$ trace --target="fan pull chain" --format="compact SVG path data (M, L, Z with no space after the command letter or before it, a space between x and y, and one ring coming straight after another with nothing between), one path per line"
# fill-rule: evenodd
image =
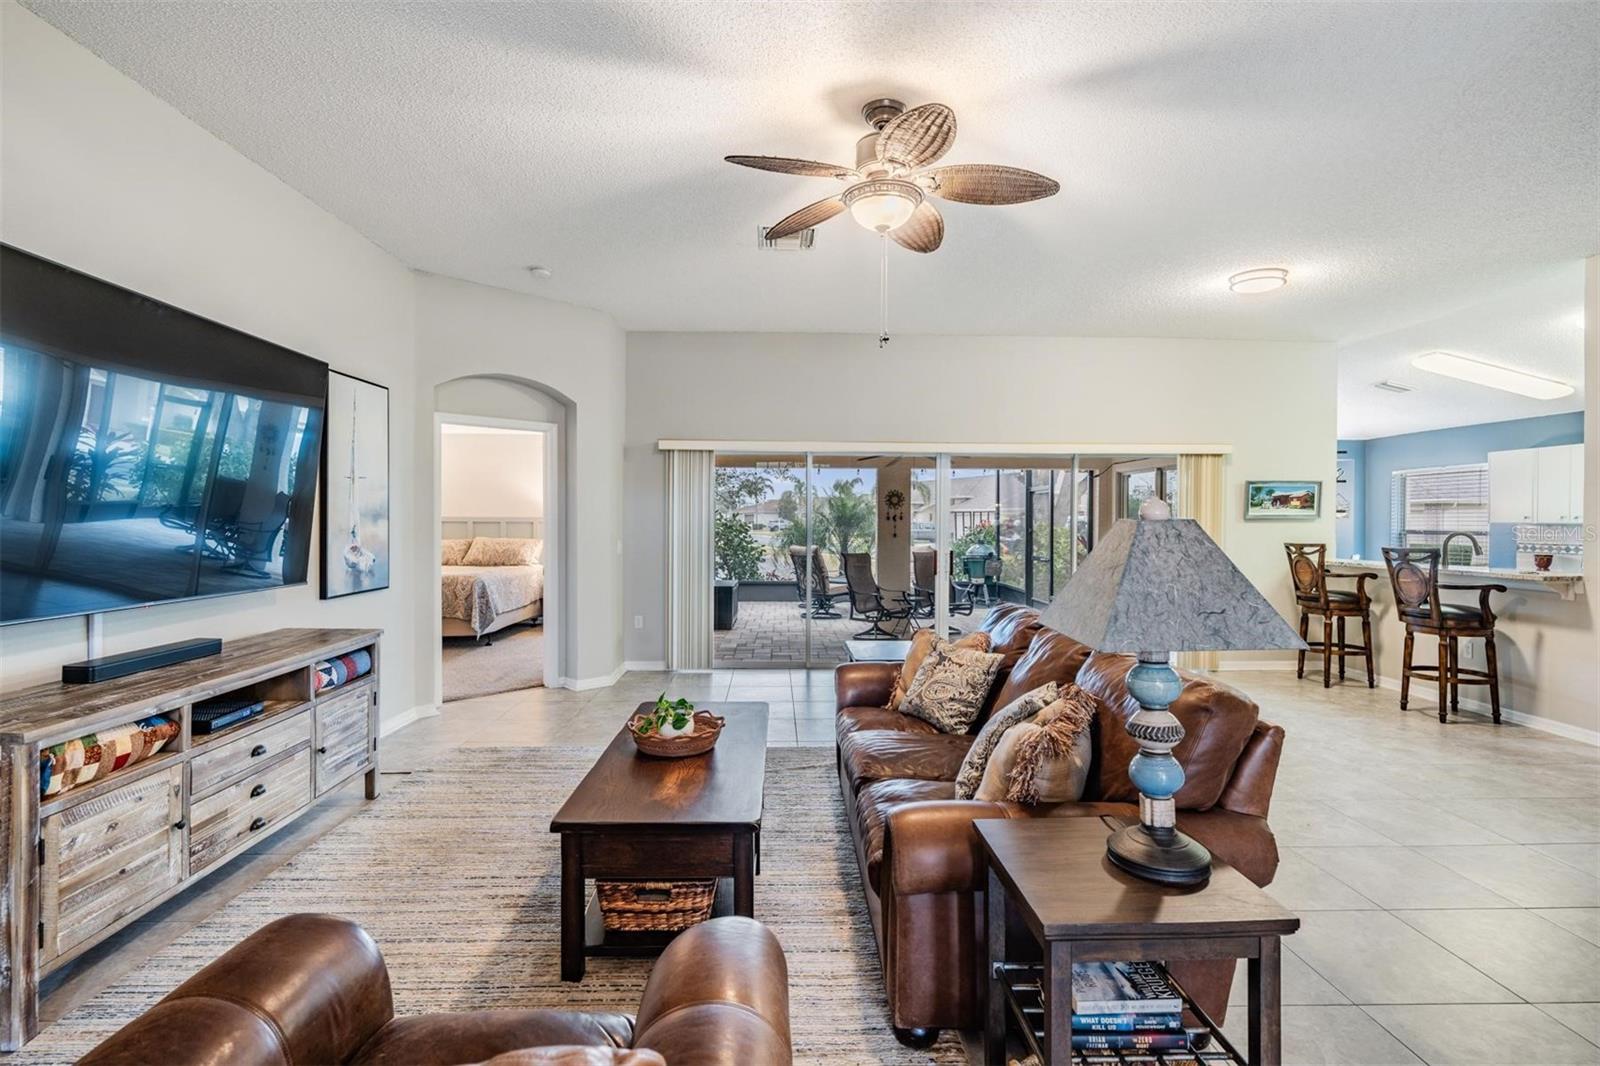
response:
M881 248L880 286L880 335L878 339L879 349L884 348L890 341L887 325L888 301L888 264L889 256L887 244L889 236L885 233L880 236Z

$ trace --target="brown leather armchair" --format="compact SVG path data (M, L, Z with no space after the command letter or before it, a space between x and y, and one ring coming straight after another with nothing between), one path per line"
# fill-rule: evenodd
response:
M968 1028L979 1024L978 955L984 948L984 873L971 822L981 818L1092 817L1137 820L1137 795L1125 770L1136 749L1122 722L1138 708L1124 684L1134 657L1096 653L1056 631L1041 628L1032 609L1001 606L984 623L1004 660L984 714L1047 682L1076 682L1097 700L1092 728L1094 757L1082 802L1033 806L954 799L954 779L973 737L941 734L925 722L885 707L900 664L852 663L836 669L839 781L879 949L892 1026L902 1041L917 1047L932 1042L941 1028ZM1188 776L1177 798L1179 826L1259 885L1269 884L1278 864L1277 846L1265 819L1284 737L1282 728L1260 720L1257 706L1240 692L1204 677L1184 673L1185 689L1172 708L1188 732L1175 752ZM1173 971L1212 1017L1222 1019L1235 963L1222 960L1172 964Z
M637 1017L554 1010L496 1010L395 1017L388 971L375 943L357 924L326 914L296 914L274 921L242 941L81 1059L80 1066L286 1066L351 1063L378 1066L456 1066L493 1061L496 1066L658 1066L740 1066L755 1062L785 1065L791 1062L786 962L776 938L758 922L742 917L719 918L686 931L665 949L646 983Z

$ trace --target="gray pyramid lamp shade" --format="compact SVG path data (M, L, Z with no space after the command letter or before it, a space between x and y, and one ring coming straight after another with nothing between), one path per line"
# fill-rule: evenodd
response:
M1301 649L1306 646L1288 624L1193 519L1120 520L1098 544L1041 617L1043 624L1099 651L1150 652Z
M1174 796L1184 783L1183 769L1171 753L1184 736L1183 726L1168 708L1182 692L1183 682L1168 660L1173 651L1304 649L1302 640L1193 519L1171 519L1165 502L1150 499L1141 508L1139 520L1119 520L1040 617L1044 624L1099 651L1136 653L1140 659L1127 675L1127 689L1141 706L1124 724L1140 748L1129 764L1129 778L1140 793L1140 823L1115 831L1108 840L1108 856L1116 865L1140 877L1166 884L1193 885L1209 879L1210 854L1203 846L1177 829Z

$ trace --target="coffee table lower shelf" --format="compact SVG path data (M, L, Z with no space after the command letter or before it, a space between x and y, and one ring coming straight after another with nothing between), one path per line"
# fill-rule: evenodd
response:
M683 931L638 931L606 930L597 893L589 890L584 914L585 932L584 955L591 957L648 957L658 955L664 947ZM733 878L718 878L710 919L734 914L734 887Z
M1101 1049L1073 1051L1071 1066L1122 1066L1243 1066L1247 1061L1230 1043L1216 1024L1170 976L1168 980L1183 998L1187 1014L1201 1024L1187 1027L1191 1040L1191 1049L1178 1051ZM1047 1061L1043 1050L1046 1037L1044 1026L1046 1016L1041 985L1043 969L1039 964L1025 965L1000 964L1000 976L1010 1014L1028 1049L1041 1063Z

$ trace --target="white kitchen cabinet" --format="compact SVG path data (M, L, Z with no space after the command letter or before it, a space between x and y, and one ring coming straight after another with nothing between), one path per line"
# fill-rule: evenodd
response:
M1548 524L1572 522L1570 500L1570 454L1566 446L1541 448L1536 450L1537 466L1535 497L1536 522Z
M1488 456L1490 521L1494 523L1522 523L1535 521L1535 488L1538 476L1537 448L1490 452Z

